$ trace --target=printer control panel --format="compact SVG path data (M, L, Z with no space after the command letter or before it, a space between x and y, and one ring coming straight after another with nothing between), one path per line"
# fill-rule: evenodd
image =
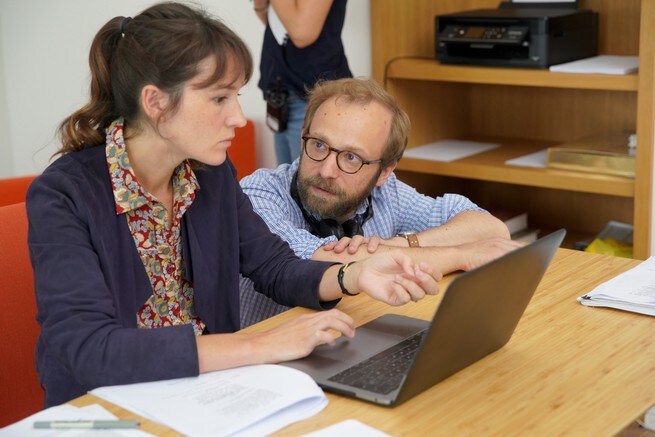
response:
M526 37L528 34L528 27L520 26L475 26L453 25L447 25L439 36L440 41L459 42L472 42L520 44L526 42Z

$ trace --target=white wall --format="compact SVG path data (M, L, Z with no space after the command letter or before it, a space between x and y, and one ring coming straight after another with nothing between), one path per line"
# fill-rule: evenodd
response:
M107 21L115 16L134 16L156 1L140 0L0 0L0 133L0 178L39 173L46 167L57 146L54 134L59 122L87 101L89 77L87 59L91 41L98 29ZM353 74L357 76L370 76L371 69L369 1L365 0L349 0L343 36L346 51ZM252 10L252 2L245 0L196 0L212 14L221 18L244 39L251 49L255 63L258 68L264 28ZM257 67L253 78L243 91L241 101L245 115L256 123L258 166L275 167L272 135L264 123L265 105L260 91L256 86L260 75Z

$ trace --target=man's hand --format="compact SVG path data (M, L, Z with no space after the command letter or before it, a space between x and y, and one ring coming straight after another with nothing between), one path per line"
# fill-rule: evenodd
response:
M403 238L396 237L385 240L378 236L364 237L360 235L351 237L344 237L336 242L331 242L323 246L323 250L328 251L333 251L336 255L345 252L349 254L355 254L358 250L360 246L365 246L369 254L375 253L381 245L393 247L408 247L407 241Z

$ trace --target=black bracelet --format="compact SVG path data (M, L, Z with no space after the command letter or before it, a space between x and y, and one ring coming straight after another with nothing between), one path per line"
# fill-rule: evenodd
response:
M339 270L337 275L338 283L341 289L342 293L351 296L355 296L359 294L360 293L352 293L348 291L345 287L343 283L343 280L344 274L349 267L357 261L353 261L342 265Z

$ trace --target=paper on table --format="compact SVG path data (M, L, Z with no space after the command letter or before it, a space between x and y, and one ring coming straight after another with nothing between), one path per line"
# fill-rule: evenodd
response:
M576 299L584 305L591 306L609 307L648 315L655 316L655 257L651 257L636 267L613 278L599 285L594 290Z
M636 56L601 55L592 57L566 63L550 66L549 70L553 72L570 73L606 74L621 75L632 73L638 71L639 62L639 58Z
M83 420L114 420L118 418L98 404L94 404L79 408L68 404L64 404L43 410L4 428L0 429L0 436L3 437L17 436L26 437L32 436L37 437L70 437L88 435L91 431L87 429L34 429L34 422L39 421L55 421L68 420L72 421ZM146 437L152 435L137 429L112 429L110 430L93 430L93 435L136 437Z
M547 149L544 149L537 152L515 158L505 161L506 165L518 166L538 168L547 168Z
M389 435L354 419L349 419L305 435L302 437L339 437L346 436L369 437L389 437Z
M308 375L292 368L273 365L256 365L203 374L197 377L118 386L111 386L94 389L91 393L143 416L164 424L184 434L196 436L241 435L262 435L271 433L289 424L316 414L327 405L327 399L322 391Z
M469 141L447 139L407 149L403 156L408 158L412 158L439 161L450 162L490 150L499 147L499 144L475 142Z

